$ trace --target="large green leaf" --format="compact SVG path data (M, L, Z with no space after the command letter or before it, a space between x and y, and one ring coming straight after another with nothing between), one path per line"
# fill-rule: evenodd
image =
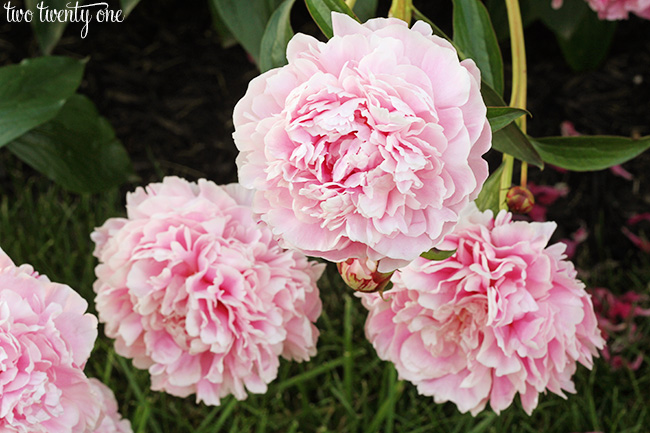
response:
M122 144L116 137L113 129L107 120L99 115L93 103L82 95L73 95L66 103L54 119L34 129L7 145L8 149L25 162L67 189L77 192L96 192L125 182L132 174L131 162Z
M489 209L492 210L495 216L499 212L500 206L499 200L500 198L500 181L504 168L504 164L501 164L488 178L484 184L475 202L479 210L484 211Z
M531 140L533 144L545 162L573 171L588 171L599 170L623 163L635 157L644 151L650 148L650 135L637 140L624 137L612 136L578 136L576 137L550 137Z
M52 9L62 10L66 9L66 4L70 2L69 0L25 0L26 7L34 13L34 17L31 23L33 29L42 52L46 55L50 54L52 50L56 45L61 37L67 25L67 21L59 22L58 20L53 22L42 22L40 19L40 12L36 5L41 5L42 10L54 10Z
M518 118L524 115L529 115L530 113L526 110L510 107L495 107L487 106L487 117L493 133L507 126Z
M7 66L0 68L0 147L37 126L54 118L69 97L73 95L80 84L83 74L85 62L65 57L41 57L24 61L20 64Z
M481 71L483 80L489 84L499 95L503 95L503 64L499 45L486 8L479 0L453 0L454 6L453 17L454 33L453 37L454 41L464 54L474 60Z
M259 64L261 42L267 23L273 13L283 0L209 0L213 5L230 31L245 49L253 58Z
M307 8L313 19L323 33L329 40L333 35L331 14L333 11L346 14L358 20L358 19L350 8L346 4L343 0L305 0Z
M125 17L127 17L137 5L140 1L141 0L120 0L121 9L123 10L124 16Z
M353 9L353 11L362 23L370 19L375 17L378 4L378 0L356 0Z
M286 65L287 64L286 53L286 49L289 41L294 35L290 22L290 13L295 0L285 0L273 13L268 23L261 42L260 63L260 71L264 72L270 69Z

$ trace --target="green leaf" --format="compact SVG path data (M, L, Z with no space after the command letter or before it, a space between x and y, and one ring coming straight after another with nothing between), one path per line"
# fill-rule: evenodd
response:
M77 192L97 192L125 182L132 174L131 164L128 156L120 141L116 137L113 129L107 120L99 115L93 103L83 95L74 95L66 103L54 119L36 128L10 143L7 148L26 163L47 176L65 188Z
M11 65L0 68L0 147L37 126L54 118L69 97L73 95L80 84L83 74L85 62L65 57L41 57L24 61L17 65Z
M499 212L500 206L499 200L500 194L500 180L505 166L502 163L488 178L484 184L478 196L475 201L475 203L479 210L483 211L488 210L492 210L495 216Z
M343 0L305 0L307 8L313 19L323 33L329 40L333 35L331 16L332 11L343 13L348 15L356 20L359 20Z
M459 46L463 53L474 60L481 71L482 77L499 95L503 94L504 83L503 74L503 64L499 45L486 8L479 0L453 0L454 5L453 14L454 42Z
M495 107L487 106L487 117L493 133L505 127L521 116L526 115L530 115L530 113L526 110L510 107Z
M599 170L623 163L633 158L650 148L650 135L637 140L629 138L614 136L577 136L575 137L550 137L531 140L533 144L545 162L573 171L588 171Z
M268 23L261 42L260 61L260 69L262 73L274 68L283 66L287 64L286 53L286 49L289 41L294 35L290 22L290 13L295 0L285 0L276 10L272 15Z
M249 0L245 1L241 0L209 0L213 5L228 29L244 48L253 58L259 65L261 43L267 23L273 13L283 0Z
M544 162L538 151L531 143L529 139L520 129L516 124L512 123L494 133L492 137L492 147L500 152L509 154L520 160L539 167L543 168Z
M34 15L31 24L35 34L41 50L45 55L49 55L60 39L67 25L66 21L61 22L57 21L53 22L41 22L40 17L40 12L37 5L42 3L42 8L48 7L50 11L53 9L62 10L66 9L66 5L70 0L25 0L25 4L28 9L32 11Z
M421 254L420 256L424 258L429 260L433 260L437 261L444 260L452 256L457 250L449 251L444 251L433 248L428 251Z
M565 38L558 34L556 37L565 59L569 66L576 71L582 71L594 69L598 67L606 57L612 42L617 25L615 21L600 20L595 12L590 10L585 13L572 34L569 38Z
M362 23L376 16L376 13L378 4L378 0L357 0L353 7L353 11Z
M128 16L137 5L140 1L141 0L120 0L121 9L122 9L125 18L128 17Z

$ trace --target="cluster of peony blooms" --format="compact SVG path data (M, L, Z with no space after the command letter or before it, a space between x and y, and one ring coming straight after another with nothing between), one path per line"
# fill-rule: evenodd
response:
M120 420L115 399L111 391L97 380L87 378L83 371L97 336L97 319L87 312L87 302L69 286L52 282L45 275L38 275L30 265L15 266L11 259L0 249L0 431L11 433L128 433L132 431L128 421Z
M650 0L586 0L591 8L596 12L601 20L617 20L628 19L630 11L642 18L650 19ZM557 9L563 6L563 0L553 0L552 3L553 8Z
M334 36L326 43L298 33L288 44L288 65L255 78L234 111L235 143L241 152L237 160L241 185L219 186L203 179L193 183L172 176L127 195L127 218L112 218L92 234L97 259L96 305L107 336L114 338L116 351L150 373L153 389L217 405L229 393L242 400L248 392L262 393L277 374L280 356L302 362L315 355L318 332L314 324L322 310L316 283L325 266L308 260L305 254L337 262L347 280L368 291L384 289L393 270L410 265L394 275L389 303L372 294L362 300L370 311L366 332L382 358L394 361L402 377L416 383L421 392L475 413L490 399L495 410L506 408L518 391L529 413L536 404L539 391L573 391L571 377L578 361L588 366L601 343L590 301L558 245L546 248L553 224L512 223L505 212L494 222L490 214L466 213L489 173L482 155L490 148L491 132L480 90L480 73L472 60L459 61L455 49L422 21L410 28L398 19L373 19L362 25L345 15L332 14ZM434 247L460 251L441 263L417 258Z

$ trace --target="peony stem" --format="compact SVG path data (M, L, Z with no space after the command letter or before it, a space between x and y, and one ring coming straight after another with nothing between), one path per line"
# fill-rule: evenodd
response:
M391 8L390 8L388 16L400 19L405 21L410 25L412 14L412 0L392 0Z
M506 200L507 193L511 186L512 182L512 178L514 161L514 157L511 155L503 153L503 159L504 169L501 175L499 193L499 210L508 210L508 206Z
M513 76L510 106L517 108L526 109L527 89L527 75L525 46L523 28L520 9L518 0L505 0L506 4L510 31ZM506 198L507 193L512 183L512 179L514 159L511 155L504 154L503 160L505 165L501 179L499 197L500 209L507 209ZM527 164L523 161L521 169L521 180L522 186L525 186L527 179ZM523 133L526 133L526 116L522 116L516 121Z
M511 107L526 109L527 75L525 46L523 28L518 0L505 0L507 8L510 31L513 76L512 83L512 90L510 104ZM517 121L523 132L526 133L526 117L522 116Z
M521 168L520 181L520 185L522 188L526 188L527 183L528 165L525 161L522 161Z
M357 0L345 0L346 5L352 10L354 8L356 1Z

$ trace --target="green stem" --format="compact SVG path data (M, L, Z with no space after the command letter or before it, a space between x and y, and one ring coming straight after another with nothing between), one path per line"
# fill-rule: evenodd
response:
M346 5L352 10L354 8L356 1L357 0L345 0Z
M507 9L510 32L513 74L512 87L512 91L510 103L511 107L526 109L527 95L527 75L526 58L524 37L522 20L518 0L505 0ZM523 116L518 119L518 123L524 133L526 132L526 117Z
M389 17L394 17L405 21L410 24L412 16L412 0L392 0L391 7L389 11Z
M504 169L501 175L499 193L499 210L508 210L508 206L506 200L507 193L511 186L512 182L512 178L514 162L514 157L511 155L503 153L503 159Z
M510 106L516 108L526 109L527 95L527 75L525 46L523 28L520 9L518 0L505 0L509 22L513 72L512 87ZM512 182L514 159L511 155L504 154L503 160L505 165L502 175L500 184L499 201L500 209L507 209L506 197L507 193L511 186ZM526 116L522 116L516 121L523 133L526 133ZM522 167L522 183L525 185L527 174L527 167Z

